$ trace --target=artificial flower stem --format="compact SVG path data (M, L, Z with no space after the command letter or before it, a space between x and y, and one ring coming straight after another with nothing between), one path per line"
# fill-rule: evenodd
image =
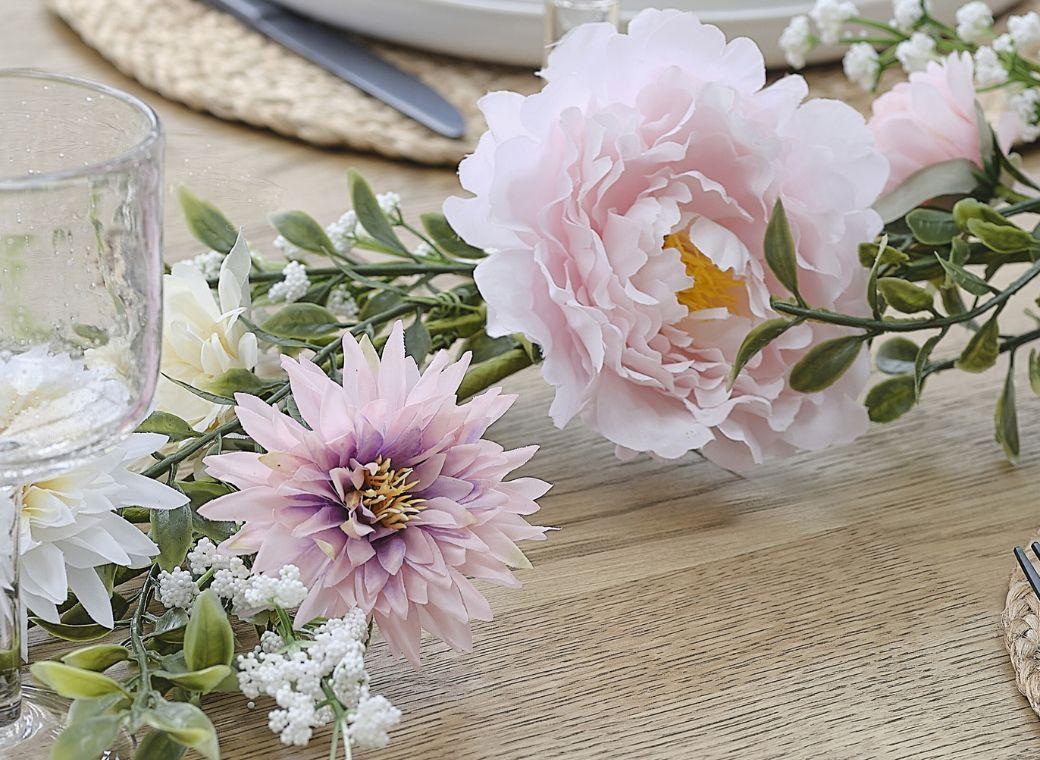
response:
M1040 261L1037 261L1020 277L999 294L964 313L949 317L918 320L874 320L804 307L775 299L771 302L773 309L779 312L795 316L802 316L814 321L881 332L912 332L922 330L937 329L970 321L995 308L1000 307L1040 274Z
M412 263L389 262L377 264L366 264L350 265L350 271L369 277L383 276L396 277L423 274L456 274L465 275L473 273L474 265L463 262ZM248 279L251 283L274 282L282 280L284 276L281 271L251 273ZM343 273L339 267L317 267L307 269L306 274L311 278L337 275ZM206 281L212 287L216 287L218 283L217 278Z
M130 638L134 654L139 670L138 676L140 684L134 704L134 711L139 714L146 708L151 694L151 676L148 661L148 653L145 647L142 632L142 623L150 601L152 588L158 565L153 564L143 583L135 613L131 619L130 626Z
M998 350L1001 354L1015 351L1022 346L1032 342L1040 340L1040 328L1039 328L1002 341ZM926 377L955 367L957 359L950 359L945 361L930 365L925 369L924 376Z

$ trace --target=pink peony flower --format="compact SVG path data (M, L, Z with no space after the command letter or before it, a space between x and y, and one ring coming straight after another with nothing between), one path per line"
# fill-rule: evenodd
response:
M874 101L869 126L875 136L878 147L889 160L891 169L885 192L895 188L916 172L931 165L963 157L981 166L980 134L976 106L973 59L968 53L952 54L941 62L930 61L925 70L911 73L908 82L901 82Z
M725 466L742 467L765 458L850 440L866 429L867 417L857 399L869 371L865 355L841 381L823 392L804 396L787 387L788 370L812 345L841 332L805 323L791 330L749 363L730 391L726 381L739 345L752 326L773 317L769 297L788 295L764 265L763 234L777 198L785 204L798 247L802 293L814 307L862 310L865 274L857 259L857 244L879 232L880 218L870 209L887 177L887 167L861 117L844 103L818 100L802 104L808 88L800 77L788 77L766 89L762 53L746 38L727 43L721 32L685 12L646 10L633 19L626 35L603 24L577 28L552 52L539 94L493 93L480 102L490 128L460 170L462 185L476 197L448 199L444 210L453 226L469 242L494 251L476 270L477 283L489 306L489 331L495 335L520 332L539 344L544 354L543 375L557 389L550 413L560 427L577 415L625 451L642 451L674 459L695 448Z
M256 553L253 572L275 572L288 563L296 565L310 592L295 618L300 625L320 616L339 617L355 605L374 618L393 651L418 664L421 628L438 635L457 650L471 647L470 619L491 620L491 608L469 578L519 586L509 568L530 567L515 541L544 539L544 528L529 525L522 517L538 510L535 502L550 486L531 477L505 481L506 476L533 456L536 446L509 451L481 436L516 400L494 388L459 406L454 396L468 365L468 357L452 364L446 351L437 354L422 374L405 354L402 325L396 323L380 360L366 340L363 348L349 334L342 340L345 357L342 385L334 382L310 362L282 358L304 425L253 396L238 393L236 412L245 430L267 453L232 452L206 458L207 471L241 490L207 503L199 512L210 519L241 521L245 526L222 547L235 554Z

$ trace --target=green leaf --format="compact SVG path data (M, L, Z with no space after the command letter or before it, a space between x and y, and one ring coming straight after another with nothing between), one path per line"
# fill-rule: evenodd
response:
M391 309L397 306L402 302L402 298L400 294L396 292L388 290L382 290L369 296L359 313L360 320L366 320Z
M177 508L166 510L154 508L151 512L151 538L159 546L158 564L164 570L169 571L182 564L192 544L192 513L189 503Z
M996 362L999 352L999 330L997 318L993 317L978 330L974 334L956 362L956 367L964 371L975 373L980 373L992 367Z
M953 218L960 230L968 230L968 222L973 219L977 219L998 225L1014 226L1014 223L987 204L970 197L962 199L955 204L952 211Z
M868 393L865 400L869 418L872 422L883 423L892 421L903 415L913 407L916 401L915 380L913 374L902 374L885 380L872 387Z
M479 364L501 354L518 347L516 339L510 335L494 338L488 336L486 332L481 331L467 339L464 349L472 354L471 360L473 364Z
M934 295L926 289L901 279L892 277L884 277L877 280L877 287L880 294L890 306L903 313L912 313L931 310L933 303Z
M185 610L178 608L171 608L161 615L154 625L153 636L162 640L176 643L184 641L184 630L188 622L188 615Z
M354 210L360 223L371 237L390 249L406 255L409 253L394 231L390 222L379 206L377 199L371 188L362 176L355 170L350 170L348 177L351 198Z
M79 668L100 672L118 663L129 659L129 654L125 648L118 645L98 644L73 651L62 656L61 660L64 664Z
M29 667L34 678L62 696L71 699L98 697L115 693L127 695L118 682L103 674L77 668L54 661L39 661Z
M138 746L133 756L134 760L180 760L186 752L186 747L176 743L165 731L153 730L147 734Z
M954 287L941 287L939 291L943 306L947 314L953 316L963 314L968 310L961 294L960 290Z
M431 212L422 214L420 218L424 228L433 240L443 251L452 256L465 259L477 259L486 257L486 252L467 243L457 234L443 214Z
M185 632L184 647L186 665L190 671L201 671L216 665L230 666L234 655L234 641L232 629L217 595L210 588L199 595L194 603Z
M972 218L967 224L970 231L977 238L989 249L999 253L1009 254L1038 248L1038 241L1028 232L1017 227L1000 225Z
M739 374L749 361L769 344L780 336L796 323L796 322L780 318L768 320L757 325L746 335L738 350L728 378L728 388L732 386Z
M796 251L787 216L781 200L778 199L775 204L765 233L764 250L767 263L779 282L801 302L801 297L798 290Z
M937 246L949 244L958 233L958 228L952 213L935 209L925 208L917 208L906 215L906 222L914 236L918 241L926 245Z
M215 665L202 670L179 673L174 673L166 671L156 671L155 675L189 690L204 693L208 693L217 687L229 676L233 673L232 669L225 665Z
M925 341L917 355L914 364L915 396L919 399L924 380L924 372L934 348L946 336L946 331L944 330Z
M144 433L157 433L167 436L172 443L192 438L198 437L202 434L197 432L183 419L170 413L161 411L156 411L151 413L147 419L138 426L135 432Z
M119 732L121 721L119 717L105 715L75 722L64 729L52 745L50 755L51 760L90 760L99 758L110 749Z
M886 374L897 375L913 372L915 361L919 353L918 346L912 341L903 337L897 336L888 339L883 343L878 351L875 361L878 369Z
M320 224L305 212L293 210L279 213L270 217L270 221L277 231L291 244L303 250L316 253L336 255L335 248Z
M214 521L200 516L197 511L208 502L232 492L233 488L219 481L201 480L203 481L177 481L177 485L189 498L192 511L192 521L194 531L211 539L216 543L220 543L234 533L236 527L234 523L226 521Z
M162 373L164 377L176 385L205 400L215 404L228 406L236 404L234 399L217 395L191 385L164 373Z
M914 173L894 189L887 193L873 205L886 224L900 218L923 203L937 197L955 194L965 194L970 192L979 184L976 176L977 165L969 159L959 158L931 165Z
M317 304L296 302L281 308L260 325L262 330L274 336L302 340L306 340L333 335L339 331L338 320L333 313L326 308Z
M1020 447L1019 429L1016 406L1014 378L1014 364L1012 360L1009 365L1002 391L998 399L994 414L995 430L995 438L1001 445L1008 460L1013 464L1018 462Z
M91 719L116 712L122 712L129 704L129 700L123 694L114 693L99 697L75 699L68 709L67 723L70 724Z
M206 384L205 390L220 396L233 399L236 393L244 393L252 395L259 395L271 389L273 385L279 384L263 380L254 373L244 368L234 368L227 371L212 381Z
M840 378L856 360L866 339L866 335L855 335L827 340L813 347L792 369L790 377L790 385L794 390L804 393L816 392L826 389Z
M224 254L229 253L237 241L238 231L219 210L209 203L198 198L182 186L177 192L189 229L198 240L210 248Z
M992 289L986 281L952 261L948 261L936 255L938 261L945 271L950 281L973 295L980 296L988 294Z
M158 700L153 708L145 712L144 717L145 722L156 730L164 732L177 743L195 750L208 760L219 760L220 754L216 732L208 717L198 707L187 703Z
M420 366L432 348L432 339L426 326L421 319L421 315L417 314L415 320L404 330L404 340L406 353L414 359Z
M31 621L38 627L57 638L72 642L86 642L93 641L103 638L109 634L112 630L97 624L75 624L53 623L38 617L30 617Z
M967 241L958 235L951 243L951 249L949 259L951 263L962 266L966 263L970 256L971 248Z
M1040 354L1035 348L1030 351L1028 362L1028 373L1030 386L1034 394L1040 396Z
M876 259L879 264L899 265L908 262L911 258L905 253L886 244L883 248L874 242L863 242L858 245L858 254L861 265L866 268L872 267Z
M267 332L258 325L243 316L240 315L238 319L249 331L253 333L260 339L269 343L285 348L301 348L316 349L316 343L277 336ZM300 301L296 303L314 303L311 301Z
M457 393L457 398L461 401L491 386L509 376L531 365L532 361L530 354L526 348L520 347L497 355L489 360L471 367L464 377Z

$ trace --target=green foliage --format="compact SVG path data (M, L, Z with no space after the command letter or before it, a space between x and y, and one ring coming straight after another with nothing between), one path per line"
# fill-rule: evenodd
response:
M1040 354L1035 348L1030 350L1028 361L1028 375L1031 388L1034 394L1040 396Z
M276 382L266 381L258 377L255 373L243 368L234 368L227 371L212 381L206 384L206 390L216 395L227 398L234 398L234 394L241 393L253 395L259 395L281 384Z
M194 430L187 422L173 414L161 411L156 411L151 413L147 419L138 426L135 432L148 433L157 433L167 436L171 442L177 442L202 435Z
M80 643L98 640L108 635L112 631L98 624L77 624L55 623L36 617L30 617L30 621L35 625L53 636L67 641Z
M870 420L874 422L883 423L892 421L900 417L913 407L917 398L915 386L915 380L913 374L901 374L882 381L871 388L866 397L865 402Z
M1012 222L989 205L970 197L959 200L953 207L952 216L958 228L963 231L969 231L968 222L975 219L1003 226L1015 226Z
M216 594L211 590L206 590L197 597L192 608L185 632L184 643L185 660L189 671L202 671L217 665L230 666L234 655L234 639L232 630L226 614Z
M209 203L195 196L182 186L177 192L187 224L193 235L206 246L223 254L229 253L238 239L238 233L236 229L219 210Z
M904 313L912 313L931 310L935 296L926 289L900 279L892 277L884 277L877 280L878 291L888 304L897 310Z
M950 212L927 208L917 208L906 215L906 222L916 239L925 245L938 246L949 244L958 233L958 228L953 216Z
M766 261L777 280L802 303L802 299L798 291L796 250L785 209L779 198L775 204L765 233L764 250Z
M195 705L182 702L171 702L159 698L152 708L144 713L144 721L155 730L161 731L178 744L196 751L208 760L219 760L220 754L216 732L209 718Z
M945 271L949 283L960 287L970 294L978 296L988 295L992 288L986 281L965 269L961 264L936 256L939 263Z
M375 195L365 179L356 170L350 170L348 177L350 194L354 210L360 223L369 235L384 246L391 252L408 255L409 251L399 239L387 217L381 209Z
M189 504L167 510L154 508L151 512L151 537L160 549L157 562L163 570L169 571L183 563L192 542L192 513Z
M902 336L895 336L885 341L878 351L875 361L879 370L887 374L896 375L912 373L919 350L918 346L912 341Z
M296 302L281 308L261 323L260 327L265 332L278 337L300 340L311 340L331 336L339 331L338 321L335 315L325 307L316 304Z
M486 256L485 251L467 244L455 231L442 213L427 213L421 215L421 221L426 231L436 244L446 253L457 258L470 259L479 259Z
M728 386L731 387L740 373L749 361L770 343L775 340L794 325L794 321L778 318L765 321L757 325L747 334L738 350L728 378Z
M91 698L114 694L127 695L120 684L111 678L103 674L51 661L39 661L30 666L30 670L34 678L60 695L69 699Z
M228 665L214 665L197 671L188 671L179 673L162 670L154 672L155 677L162 678L191 691L199 692L204 694L214 690L228 678L234 672Z
M825 389L840 379L856 360L866 339L865 334L831 339L814 346L792 369L789 382L793 389L803 393L817 392Z
M60 657L62 663L77 668L101 672L118 663L128 659L129 655L126 649L120 645L100 644L72 651Z
M1017 463L1020 452L1020 442L1014 383L1014 362L1010 361L1004 384L998 399L994 413L995 439L1002 447L1008 460L1013 464Z
M88 760L101 757L111 746L119 732L122 720L119 716L103 715L70 723L57 738L51 749L50 760Z
M336 255L336 250L322 226L309 215L301 211L286 211L274 215L269 219L273 227L291 244L305 251L327 255Z
M996 316L989 320L974 334L956 362L957 368L967 372L980 373L992 367L996 362L999 352L999 328Z
M180 760L188 749L173 740L168 733L158 730L152 730L144 738L139 745L133 756L134 760Z
M432 339L429 331L421 319L421 314L417 314L412 323L405 329L404 338L406 353L421 365L432 348Z
M983 243L986 247L995 252L1007 254L1036 249L1040 243L1026 231L1016 227L984 221L980 219L972 219L967 222L968 230Z

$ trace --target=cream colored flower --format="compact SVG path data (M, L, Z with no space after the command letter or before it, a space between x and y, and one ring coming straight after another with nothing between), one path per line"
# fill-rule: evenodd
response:
M198 267L186 262L176 264L165 278L163 339L161 365L162 374L202 390L230 369L254 369L258 360L258 346L256 336L247 330L238 318L250 307L248 275L251 262L249 252L242 238L222 262L216 298ZM156 394L156 409L178 415L198 430L210 429L229 409L202 398L162 376Z

